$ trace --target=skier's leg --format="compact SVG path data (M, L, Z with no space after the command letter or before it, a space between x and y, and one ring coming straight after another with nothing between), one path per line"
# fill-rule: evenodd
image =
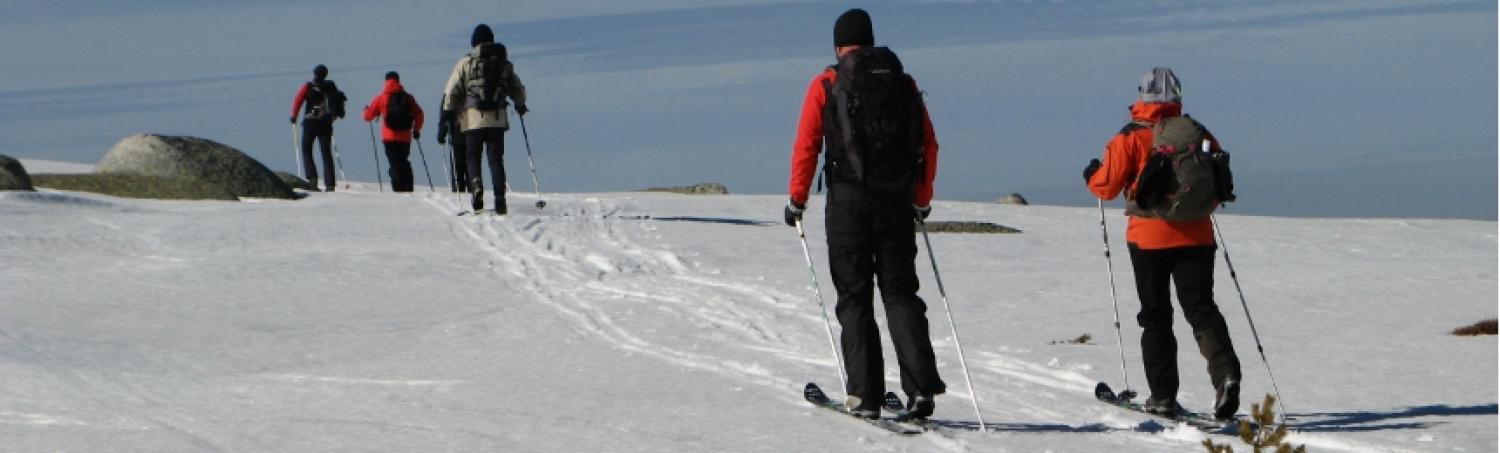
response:
M1173 250L1141 250L1133 244L1128 245L1135 277L1137 293L1142 306L1137 316L1138 323L1142 329L1141 346L1146 375L1152 399L1175 399L1179 384L1176 356L1177 346L1172 327L1173 313L1170 297L1170 284Z
M479 169L484 145L482 130L473 130L464 132L467 168L471 170L468 174L469 182L469 191L471 195L471 205L474 210L482 210L484 205L483 196L483 172Z
M877 217L880 227L875 230L877 279L900 371L903 392L908 395L933 395L945 393L946 387L938 373L926 315L927 305L917 294L920 285L915 268L916 247L914 224L909 203L902 202L885 208Z
M866 223L866 211L861 205L863 201L852 187L843 186L830 189L825 212L825 223L828 247L829 267L838 296L835 311L842 327L841 343L848 383L847 393L862 400L861 409L878 409L885 392L881 343L873 307L874 285L874 244L869 235L871 228Z
M304 173L302 176L310 182L314 187L318 186L318 177L317 168L314 163L312 144L319 135L314 121L304 120L302 124L301 149L301 156Z
M1213 277L1216 248L1212 246L1181 249L1182 259L1172 271L1172 277L1184 315L1191 326L1201 354L1207 361L1208 369L1213 385L1217 386L1228 378L1240 381L1240 363L1234 350L1227 325L1213 298Z
M504 163L504 154L505 150L504 141L505 129L494 128L485 130L485 144L489 150L488 163L493 180L494 194L496 199L495 208L498 212L504 213L508 210L505 197L507 180Z
M331 146L332 136L332 127L331 122L318 121L320 125L318 140L323 164L325 188L330 190L337 187L337 180L335 176L337 170L334 163L334 158Z

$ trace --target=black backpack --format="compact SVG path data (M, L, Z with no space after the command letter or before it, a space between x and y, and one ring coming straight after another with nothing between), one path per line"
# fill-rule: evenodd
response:
M395 131L405 131L411 129L413 125L414 119L411 106L412 99L405 91L399 91L388 95L384 115L384 123L386 128Z
M343 92L339 91L335 83L329 79L322 82L307 82L308 90L306 101L305 117L309 119L330 119L334 117L341 118L345 117L345 105L346 97Z
M914 195L916 183L921 176L923 139L925 135L921 94L895 54L886 47L864 47L845 55L834 68L837 73L836 82L823 84L828 97L823 116L827 151L825 158L825 169L831 182L855 183L875 192Z
M509 91L507 84L511 77L512 66L508 59L506 47L499 44L488 44L480 47L480 56L470 58L468 76L465 82L467 93L476 99L475 108L481 111L497 111L506 106L504 99Z
M1150 153L1145 166L1138 175L1134 191L1127 194L1126 210L1129 215L1161 219L1172 222L1186 222L1199 220L1212 214L1221 203L1234 201L1232 175L1229 166L1229 154L1221 150L1208 150L1207 129L1188 116L1162 118L1154 124L1136 123L1139 127L1150 127L1153 137Z

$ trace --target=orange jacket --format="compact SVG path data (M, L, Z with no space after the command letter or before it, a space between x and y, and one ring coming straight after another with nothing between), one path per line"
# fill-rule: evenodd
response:
M813 79L805 96L798 128L791 156L791 168L789 184L789 196L794 203L805 206L809 196L810 186L817 170L819 155L822 151L824 142L823 111L828 99L823 84L825 80L831 85L836 79L836 72L830 68L825 70ZM923 152L927 167L917 184L915 203L920 206L928 206L933 196L933 184L937 167L938 145L930 118L924 106L923 114L925 134Z
M408 104L413 121L411 129L403 131L398 131L387 128L381 120L382 140L386 142L411 143L413 131L420 132L424 122L424 114L414 97L404 92L402 85L396 80L386 80L383 91L375 97L365 109L363 115L364 121L371 121L377 117L384 117L389 96L396 95L408 96Z
M1141 127L1132 123L1115 135L1104 148L1103 164L1088 182L1088 188L1098 197L1105 200L1112 200L1124 190L1128 195L1134 192L1137 176L1148 160L1153 136L1150 127ZM1175 223L1159 219L1130 216L1125 241L1145 250L1214 245L1214 232L1211 217L1189 222ZM1181 115L1182 107L1180 103L1147 103L1138 100L1130 109L1132 121L1153 123L1161 119ZM1221 149L1217 140L1208 134L1212 149L1217 150Z

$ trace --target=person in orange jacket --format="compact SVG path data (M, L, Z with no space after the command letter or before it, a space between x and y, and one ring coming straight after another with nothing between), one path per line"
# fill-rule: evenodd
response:
M880 333L874 317L873 296L878 283L900 371L902 389L907 395L913 417L930 417L934 408L933 397L947 390L936 368L924 301L917 294L915 222L929 216L939 147L919 89L900 69L897 59L886 72L903 78L891 85L891 99L910 99L903 127L914 132L905 137L911 144L912 161L894 163L899 174L891 191L873 172L856 173L853 167L874 159L857 159L843 132L860 126L846 125L837 111L839 93L850 93L854 88L838 86L839 68L895 60L895 54L875 46L870 16L861 9L850 9L837 19L834 29L834 47L840 63L823 71L812 80L805 96L791 160L789 184L790 202L783 211L787 225L798 225L806 207L820 152L827 146L825 170L830 185L824 213L829 265L838 295L835 311L842 327L841 340L847 383L847 408L854 416L878 418L885 389ZM902 90L899 85L910 82L910 92Z
M1224 419L1232 417L1238 407L1240 364L1232 344L1226 323L1213 298L1213 283L1216 248L1212 216L1186 222L1174 222L1136 215L1126 210L1129 216L1126 236L1141 307L1136 319L1142 330L1141 345L1146 374L1151 394L1144 406L1149 412L1166 415L1174 414L1178 409L1176 395L1179 387L1170 285L1174 282L1184 315L1191 326L1200 352L1208 362L1208 369L1215 391L1215 416ZM1123 192L1134 201L1135 184L1151 153L1153 138L1151 125L1166 118L1182 115L1181 84L1169 68L1157 67L1144 76L1139 87L1140 99L1130 107L1131 121L1107 143L1102 161L1094 158L1083 172L1088 190L1100 199L1111 200ZM1205 131L1212 150L1221 150L1218 141Z
M383 118L381 124L382 138L389 163L389 174L394 192L412 192L414 185L413 171L409 158L412 139L420 139L420 131L424 123L424 114L414 97L406 92L400 82L399 74L393 71L386 73L384 87L381 93L374 97L364 111L363 117L367 123L378 117Z
M332 152L330 144L332 140L334 121L344 116L343 108L345 96L332 80L327 79L328 69L325 65L319 64L314 69L314 79L302 85L293 100L290 119L291 124L297 124L299 112L304 113L300 146L300 150L304 174L300 175L307 180L316 188L318 184L318 174L311 149L315 139L320 144L324 175L324 191L333 192L336 187L335 157Z

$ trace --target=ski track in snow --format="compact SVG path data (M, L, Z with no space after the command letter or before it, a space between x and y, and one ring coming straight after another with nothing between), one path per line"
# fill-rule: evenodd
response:
M826 375L832 369L820 317L805 305L810 295L785 293L777 288L727 280L703 271L671 251L652 249L632 240L633 230L649 220L616 203L593 198L551 201L546 214L513 212L510 216L455 217L450 228L455 234L467 236L487 252L500 287L519 289L566 316L575 332L624 351L658 359L677 367L704 371L770 389L772 394L795 406L803 403L794 393L805 382L771 373L764 362L790 363L812 375ZM980 351L971 361L976 388L991 389L979 399L993 436L1013 435L1008 431L1059 429L1086 432L1121 432L1134 440L1158 447L1200 443L1206 435L1191 426L1166 426L1158 419L1126 413L1102 404L1083 403L1085 413L1067 409L1093 399L1092 388L1098 380L1083 373L1092 368L1026 361L1002 348L998 352ZM921 437L937 448L953 451L970 450L965 437L978 435L963 376L949 374L950 415L935 431ZM1376 448L1325 437L1293 435L1294 441L1325 450L1371 451ZM445 216L462 209L452 198L426 198L426 202ZM652 328L653 323L692 323L701 335L690 337L675 335L683 328ZM952 337L935 338L935 349L951 348ZM1004 395L1023 393L1034 398L999 398ZM889 369L887 379L900 381ZM945 322L934 316L934 328Z

